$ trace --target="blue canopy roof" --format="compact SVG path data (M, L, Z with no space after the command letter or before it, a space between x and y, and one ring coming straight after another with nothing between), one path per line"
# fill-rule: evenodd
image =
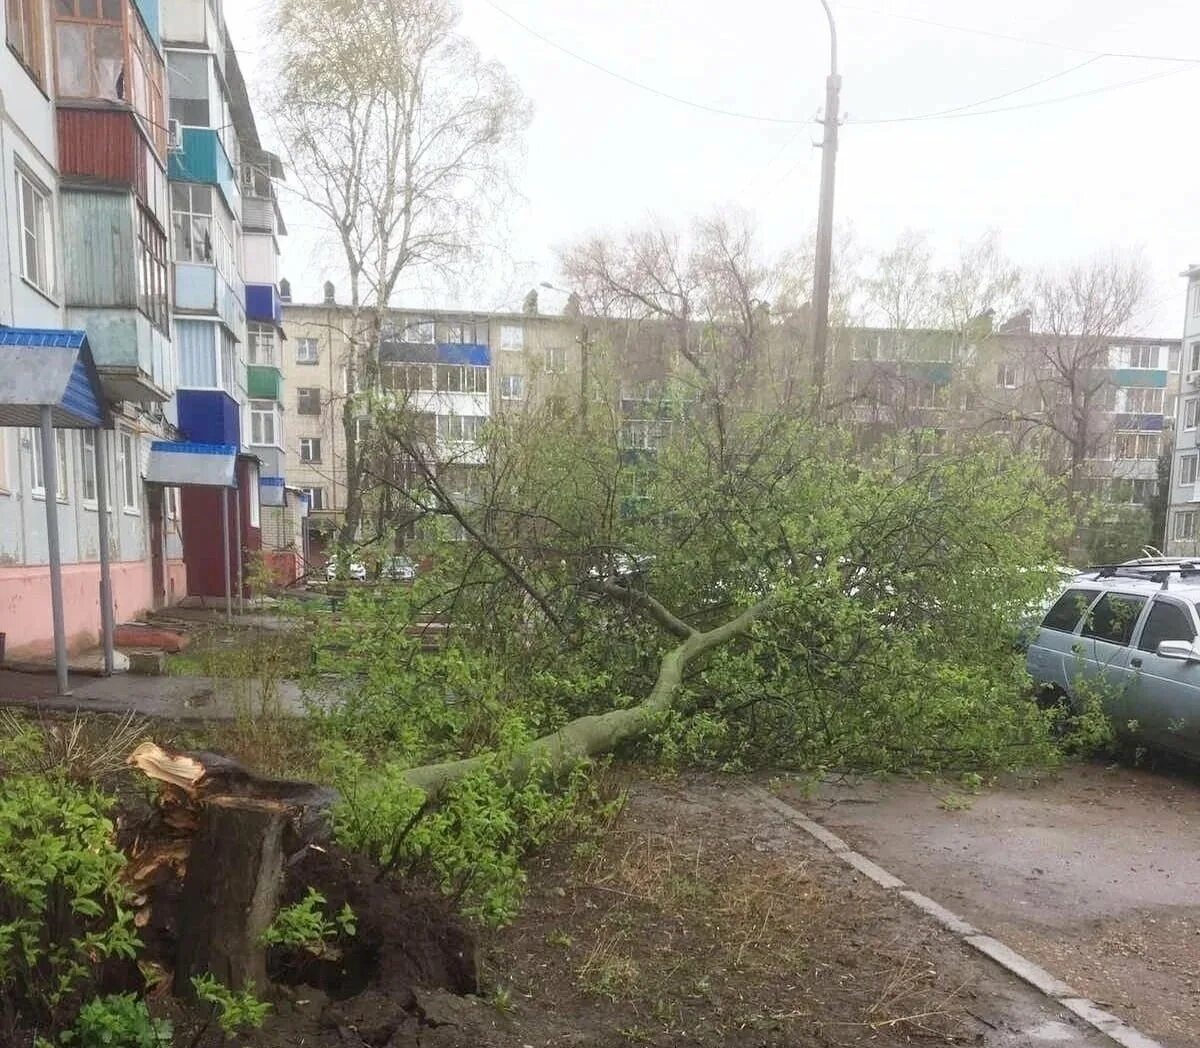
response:
M52 423L55 428L82 428L111 427L111 420L85 332L77 330L15 328L0 326L0 427L38 427L42 406L52 408Z

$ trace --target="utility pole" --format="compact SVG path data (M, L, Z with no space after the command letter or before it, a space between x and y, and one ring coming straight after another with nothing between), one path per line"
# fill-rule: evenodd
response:
M839 105L841 78L837 71L837 45L836 28L828 0L820 0L830 23L830 72L826 81L826 96L823 121L824 131L821 147L823 152L812 305L812 339L814 396L816 407L820 410L824 394L828 350L829 304L832 261L834 194L839 125Z

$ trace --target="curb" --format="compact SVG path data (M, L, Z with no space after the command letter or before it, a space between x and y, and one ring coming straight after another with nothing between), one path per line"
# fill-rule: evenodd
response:
M910 888L901 880L851 847L842 839L789 804L760 787L750 786L750 792L774 811L818 841L839 859L886 891L897 894L949 932L970 949L989 958L1001 967L1030 985L1093 1029L1123 1048L1166 1048L1161 1043L1140 1032L1120 1018L1104 1010L1041 967L998 940L984 933L936 901Z

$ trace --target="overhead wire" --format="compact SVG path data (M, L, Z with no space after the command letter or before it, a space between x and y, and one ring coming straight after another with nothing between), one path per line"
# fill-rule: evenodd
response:
M1183 64L1187 66L1200 65L1200 59L1135 54L1128 52L1104 52L972 29L905 15L894 15L899 18L953 30L1013 40L1039 46L1054 47L1089 55L1087 60L1067 69L990 97L947 109L904 116L847 120L847 124L865 126L989 115L1056 104L1149 82L1182 71L1175 69L1051 98L1004 107L982 110L977 107L1032 90L1073 73L1103 58L1134 58ZM539 31L491 0L482 1L503 17L547 46L607 76L634 88L671 102L713 115L762 123L797 126L812 123L811 118L796 118L759 114L715 106L666 91L610 68L563 45ZM847 8L881 14L892 14L856 5L842 4Z

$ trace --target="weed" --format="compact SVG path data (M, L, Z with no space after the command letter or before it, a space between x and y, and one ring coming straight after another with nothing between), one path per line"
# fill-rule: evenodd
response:
M303 949L318 957L325 956L330 952L332 942L340 936L353 937L356 931L356 918L348 903L332 919L326 916L323 909L327 900L321 893L310 887L304 899L292 905L280 909L271 924L261 936L263 945Z
M214 977L207 974L200 976L194 976L191 981L198 998L202 1002L211 1006L214 1015L223 1034L227 1037L244 1030L261 1028L271 1008L270 1004L259 999L254 993L255 988L252 982L245 991L236 992L227 987ZM198 1044L207 1028L207 1022L200 1030L193 1042L193 1046Z
M145 1003L131 994L124 994L93 999L82 1008L72 1029L63 1033L60 1038L61 1044L73 1048L170 1048L173 1042L173 1026L168 1020L152 1018Z
M559 929L548 934L546 940L548 945L566 949L570 949L574 942L573 936Z
M974 803L974 799L966 795L950 792L942 797L939 802L939 807L943 810L950 812L967 811L972 810Z

